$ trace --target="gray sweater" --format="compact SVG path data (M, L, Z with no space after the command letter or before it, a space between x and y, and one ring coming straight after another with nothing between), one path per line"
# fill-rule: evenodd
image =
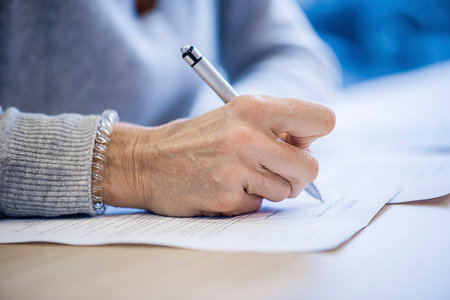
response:
M333 55L315 34L302 13L291 0L183 0L159 1L155 9L143 16L136 15L133 0L48 0L44 1L2 0L0 4L0 104L4 111L0 113L0 211L9 216L54 216L78 213L93 214L90 202L90 168L96 127L99 117L95 116L108 107L117 110L123 121L151 126L189 115L204 85L180 57L179 47L186 43L194 44L214 63L222 69L240 93L265 93L314 99L320 99L335 85L339 78Z

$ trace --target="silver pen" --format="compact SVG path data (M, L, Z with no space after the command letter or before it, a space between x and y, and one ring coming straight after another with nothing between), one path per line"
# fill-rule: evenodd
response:
M209 86L221 99L225 103L227 103L239 95L234 89L223 77L206 58L201 55L201 53L193 46L185 45L180 48L182 55L182 57L196 72ZM323 203L323 200L318 189L314 184L315 183L311 183L305 187L305 191L315 198L319 200Z

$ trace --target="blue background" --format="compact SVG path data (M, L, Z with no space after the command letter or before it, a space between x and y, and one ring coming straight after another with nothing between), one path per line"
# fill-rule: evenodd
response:
M341 0L297 0L303 9L318 33L333 49L337 55L343 68L344 76L344 84L347 84L382 75L409 70L442 60L450 59L450 0Z

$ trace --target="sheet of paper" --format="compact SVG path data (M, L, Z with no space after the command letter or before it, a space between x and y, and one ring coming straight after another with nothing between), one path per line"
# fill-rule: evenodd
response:
M379 179L380 185L386 175L391 182L397 184L401 192L389 203L395 203L436 198L450 193L450 84L450 61L407 73L384 77L355 85L338 94L334 102L330 103L336 112L337 122L334 132L328 137L313 144L313 150L321 160L345 157L351 160L371 161L385 166L385 174Z
M339 166L325 163L317 183L325 200L325 205L303 193L297 198L277 203L264 202L260 212L233 217L209 218L180 218L164 217L136 210L112 209L105 215L93 218L79 217L70 217L51 219L5 219L0 221L0 243L43 241L81 245L87 245L117 243L135 243L154 244L205 250L230 251L285 252L330 250L337 247L346 241L368 224L375 215L382 207L397 191L395 187L379 188L376 182L380 169L377 165L366 165L362 176L360 166L353 164L346 164ZM336 168L345 168L346 172L335 172Z
M399 192L389 203L400 203L412 201L433 199L450 194L450 157L437 155L432 157L424 157L415 159L411 159L411 161L401 163L393 164L396 168L396 180L401 188Z
M448 155L425 155L409 154L405 153L404 155L395 155L391 154L390 156L382 155L367 154L363 156L355 154L352 158L340 158L343 159L349 159L352 163L360 166L362 173L369 165L370 172L378 171L372 175L378 174L375 180L381 189L387 186L390 189L396 189L397 193L388 203L400 203L413 201L433 199L450 194L450 160ZM322 163L333 158L321 159ZM341 171L346 172L345 166Z

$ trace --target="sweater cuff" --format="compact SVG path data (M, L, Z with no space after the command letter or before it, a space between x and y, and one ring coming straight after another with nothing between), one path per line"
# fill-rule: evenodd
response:
M91 203L91 167L93 148L99 116L84 116L76 114L65 114L54 116L48 116L41 114L20 113L17 109L12 108L7 110L1 117L2 126L0 136L2 151L0 158L0 209L8 216L43 216L47 217L81 213L93 215L93 211Z

